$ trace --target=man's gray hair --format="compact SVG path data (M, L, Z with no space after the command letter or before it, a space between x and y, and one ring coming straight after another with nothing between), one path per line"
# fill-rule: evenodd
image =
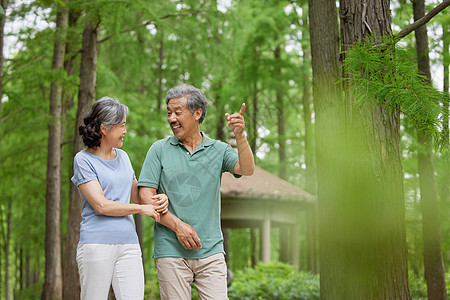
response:
M181 84L170 89L167 94L166 99L166 104L168 104L171 99L186 97L187 101L187 106L192 115L198 108L202 108L202 115L200 118L199 123L201 124L205 118L207 107L207 100L205 96L201 90L190 85L185 84Z

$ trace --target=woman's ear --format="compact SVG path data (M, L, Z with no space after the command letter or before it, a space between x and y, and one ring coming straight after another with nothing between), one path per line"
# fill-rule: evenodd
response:
M101 124L100 127L100 134L102 135L106 135L107 130L104 124Z

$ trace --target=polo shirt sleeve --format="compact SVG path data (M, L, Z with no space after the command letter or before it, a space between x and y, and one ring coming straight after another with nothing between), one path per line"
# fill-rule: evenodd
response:
M161 165L160 148L158 143L154 143L150 148L146 156L139 178L138 183L138 187L142 186L155 188L158 189L160 183L161 169L162 171Z
M91 163L86 156L78 154L74 157L74 162L73 166L74 170L74 174L71 180L77 187L82 184L93 180L98 180L98 177L96 171L94 167Z
M229 144L225 144L225 149L223 159L223 172L228 172L234 175L234 177L239 178L243 175L235 174L234 172L234 168L239 159L238 154Z

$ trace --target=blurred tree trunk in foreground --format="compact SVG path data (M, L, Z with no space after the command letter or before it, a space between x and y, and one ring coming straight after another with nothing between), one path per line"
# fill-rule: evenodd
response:
M377 105L369 105L374 99L367 99L367 103L357 106L349 94L342 95L338 81L343 77L339 56L340 50L348 50L348 46L365 39L371 34L376 37L391 35L389 1L362 3L356 0L340 2L341 31L339 35L336 6L334 2L310 0L309 7L313 73L314 105L316 117L316 146L320 234L320 277L321 299L409 299L403 189L400 149L399 112L395 107L388 111ZM343 39L339 50L339 36Z

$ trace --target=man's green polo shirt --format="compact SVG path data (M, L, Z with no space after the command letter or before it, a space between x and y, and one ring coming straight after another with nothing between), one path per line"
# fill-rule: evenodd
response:
M181 257L191 259L204 258L217 253L224 252L223 245L223 239L220 222L220 211L221 207L220 194L221 177L223 172L233 173L234 166L238 160L238 154L228 144L212 139L203 134L203 141L192 154L187 149L176 137L172 136L155 142L149 149L140 174L138 186L143 186L156 188L158 192L166 194L169 199L169 210L180 219L190 225L195 229L201 240L202 248L197 250L187 250L179 242L174 231L156 222L154 228L155 244L153 257Z

